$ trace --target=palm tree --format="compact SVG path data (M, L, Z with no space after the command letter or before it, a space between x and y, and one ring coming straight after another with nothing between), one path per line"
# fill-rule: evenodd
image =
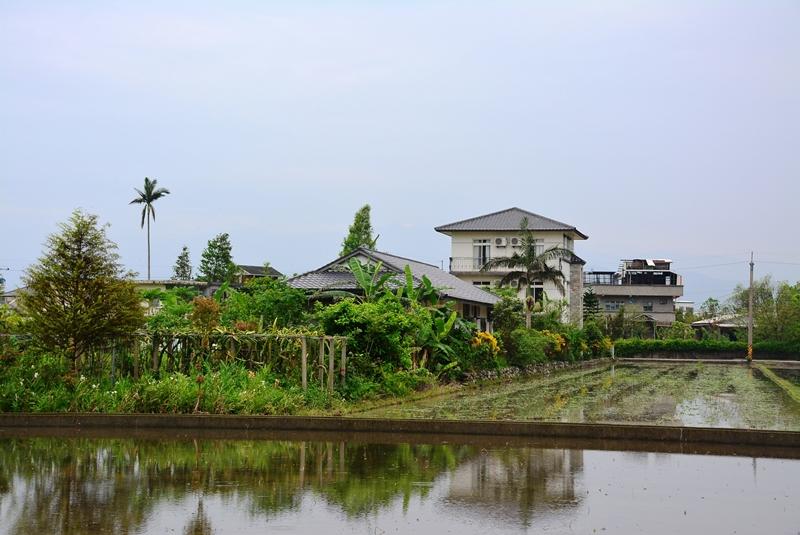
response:
M495 268L507 268L511 270L498 282L501 287L514 281L526 285L526 327L531 328L531 315L535 302L533 295L533 281L552 282L561 293L565 296L564 275L560 269L550 266L548 262L554 260L570 260L574 258L574 253L568 249L554 246L537 254L537 245L532 231L528 229L528 217L522 219L520 226L521 235L519 251L508 257L499 257L488 260L480 271L488 271Z
M151 180L147 177L144 178L144 191L134 188L139 196L133 199L129 204L143 204L141 220L141 227L145 227L145 219L147 222L147 279L150 280L151 276L150 230L150 218L155 219L155 211L153 205L155 201L170 193L166 188L157 188L157 180Z

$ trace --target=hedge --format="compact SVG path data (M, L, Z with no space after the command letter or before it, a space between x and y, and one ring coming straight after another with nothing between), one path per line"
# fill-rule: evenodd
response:
M657 353L740 353L744 358L747 350L747 344L743 341L711 340L695 340L669 339L665 340L653 339L623 339L615 341L615 357L627 357ZM800 344L787 342L764 341L753 343L754 355L757 359L759 353L774 355L783 355L794 358L800 358Z

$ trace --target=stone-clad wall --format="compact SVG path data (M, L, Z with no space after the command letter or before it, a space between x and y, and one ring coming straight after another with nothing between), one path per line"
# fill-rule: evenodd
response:
M582 326L583 322L583 263L574 263L570 265L569 291L570 295L569 302L569 314L570 320L574 325Z

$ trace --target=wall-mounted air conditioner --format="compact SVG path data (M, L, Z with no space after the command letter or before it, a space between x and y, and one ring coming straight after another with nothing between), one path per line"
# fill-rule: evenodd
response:
M511 247L518 247L521 245L521 241L519 237L514 237L510 238Z
M507 239L503 237L498 237L494 239L494 245L497 247L505 247L507 244Z

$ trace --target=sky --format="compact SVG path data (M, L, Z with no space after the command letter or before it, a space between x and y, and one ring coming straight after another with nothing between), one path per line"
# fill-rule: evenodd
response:
M189 246L195 267L209 238L229 232L238 264L270 264L287 275L311 270L335 258L356 209L369 202L379 249L447 267L449 238L432 230L438 225L515 206L574 225L590 238L575 245L588 270L615 270L621 258L670 258L684 279L686 299L727 298L735 284L746 282L749 251L755 251L756 275L794 282L800 279L798 212L800 161L800 2L735 2L420 1L34 2L0 2L0 266L10 288L40 255L44 241L77 208L99 215L127 267L146 275L146 234L140 227L140 209L127 205L147 175L172 193L157 202L152 234L153 278L167 278L183 244Z

